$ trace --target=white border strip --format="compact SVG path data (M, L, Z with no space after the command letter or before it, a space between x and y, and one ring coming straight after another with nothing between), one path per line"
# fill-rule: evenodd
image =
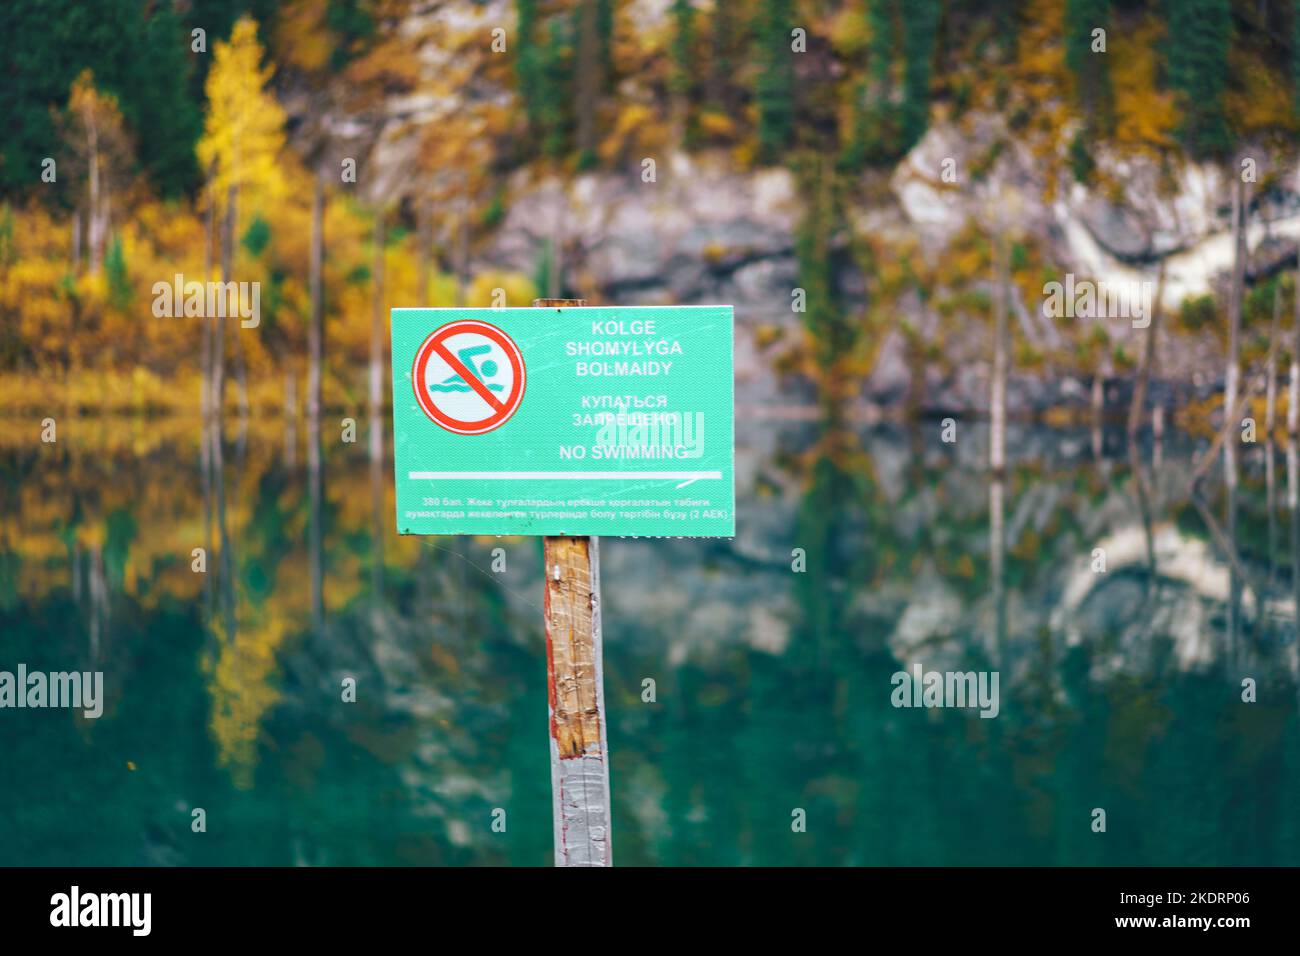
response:
M596 479L626 480L649 479L674 480L687 480L722 479L721 471L595 471L585 472L563 471L412 471L408 473L409 480L433 480L456 479L479 480L573 480Z
M700 480L721 479L721 471L595 471L585 472L563 471L536 471L532 472L518 471L410 471L407 478L414 481L425 480L573 480L600 479L630 481L643 480L666 480L677 481L679 489Z

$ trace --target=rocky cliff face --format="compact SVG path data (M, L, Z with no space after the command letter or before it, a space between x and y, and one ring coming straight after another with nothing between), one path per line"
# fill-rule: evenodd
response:
M722 158L675 153L656 167L656 182L643 182L639 170L626 175L604 173L581 175L566 189L555 178L535 182L524 172L516 177L508 214L493 240L483 249L479 265L534 273L550 247L560 250L567 289L610 304L726 303L736 305L737 331L735 353L737 400L740 404L769 402L782 391L769 364L761 360L753 336L764 322L796 326L799 317L790 310L791 291L797 284L793 234L801 210L792 175L781 168L737 176Z
M791 295L798 282L794 235L804 207L793 175L782 167L739 173L726 155L674 153L658 161L654 182L643 182L640 169L579 175L568 184L522 171L512 180L509 212L494 237L479 250L474 266L535 272L551 244L561 251L566 288L609 303L725 302L737 306L737 401L743 406L787 406L808 400L806 383L779 379L756 340L760 328L782 328L788 341L799 334L800 315L791 309ZM1000 218L1017 238L1036 244L1060 274L1120 287L1146 282L1153 291L1163 262L1165 324L1187 297L1215 292L1231 270L1230 181L1224 169L1185 162L1161 190L1155 163L1099 156L1098 162L1112 178L1128 184L1121 195L1068 182L1053 200L1034 156L1007 133L1000 116L969 117L935 125L868 200L852 200L846 218L857 234L918 243L928 257L936 256L968 226ZM923 376L922 410L978 412L987 405L988 334L978 318L967 329L943 333L941 358L919 368L909 361L901 331L887 331L861 395L867 403L888 404L908 392L914 375ZM1276 188L1257 200L1252 210L1250 275L1260 276L1293 263L1300 222L1300 194ZM1222 355L1215 335L1182 336L1167 332L1160 339L1156 378L1208 389L1221 377ZM1087 402L1090 383L1067 376L1013 370L1009 401L1020 412ZM1045 317L1042 300L1014 290L1011 301L1014 335L1039 349L1052 349L1086 333ZM914 294L898 301L899 317L924 338L938 336L937 319ZM1141 333L1127 318L1077 318L1079 325L1102 322L1110 341L1137 356ZM848 311L867 306L865 284L856 276L838 276ZM981 182L973 184L969 173L998 142L1005 144ZM1122 402L1126 389L1116 381L1106 399ZM957 182L942 180L947 159ZM1155 400L1168 394L1157 382Z

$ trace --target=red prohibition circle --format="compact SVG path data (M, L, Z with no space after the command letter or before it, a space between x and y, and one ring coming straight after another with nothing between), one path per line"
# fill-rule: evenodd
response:
M421 408L430 419L441 427L456 434L474 435L487 433L503 425L517 410L525 391L525 367L520 349L509 336L495 326L476 320L457 320L442 326L430 334L417 350L412 372L413 390ZM511 391L504 401L499 401L491 392L477 386L477 378L466 371L456 357L452 356L441 344L450 336L467 332L480 334L501 347L510 363L515 378ZM438 408L429 396L425 387L425 373L429 360L436 351L495 411L486 418L475 421L464 421L452 417Z

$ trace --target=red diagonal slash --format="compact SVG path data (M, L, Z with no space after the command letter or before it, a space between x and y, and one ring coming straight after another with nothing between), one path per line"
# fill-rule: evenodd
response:
M488 403L496 413L500 413L505 407L481 381L457 358L448 351L441 341L436 341L431 346L463 380L473 388L476 393Z

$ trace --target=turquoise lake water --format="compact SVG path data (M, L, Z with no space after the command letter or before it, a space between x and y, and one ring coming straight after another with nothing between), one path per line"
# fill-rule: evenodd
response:
M1233 501L1213 474L1199 499L1186 490L1199 445L1177 434L1131 453L1119 434L1013 428L1006 479L995 482L983 466L986 432L972 425L953 446L939 442L939 423L869 429L738 419L736 540L601 540L615 864L1300 864L1300 753L1294 568L1300 533L1287 502L1295 465L1284 447L1248 449ZM321 467L313 469L304 431L275 420L227 424L218 456L197 422L83 421L61 425L58 445L0 447L0 668L103 671L104 715L92 720L68 710L0 709L0 864L550 865L552 840L540 547L537 539L400 538L394 533L391 458L370 461L363 422L356 445L325 429ZM891 676L919 664L927 670L999 673L999 713L987 720L974 709L893 707ZM206 548L206 571L192 570L195 547ZM341 700L347 677L356 680L356 702ZM203 809L207 832L193 832L194 809ZM1244 680L1254 681L1255 703L1242 702ZM1094 832L1095 809L1106 811L1106 832Z

